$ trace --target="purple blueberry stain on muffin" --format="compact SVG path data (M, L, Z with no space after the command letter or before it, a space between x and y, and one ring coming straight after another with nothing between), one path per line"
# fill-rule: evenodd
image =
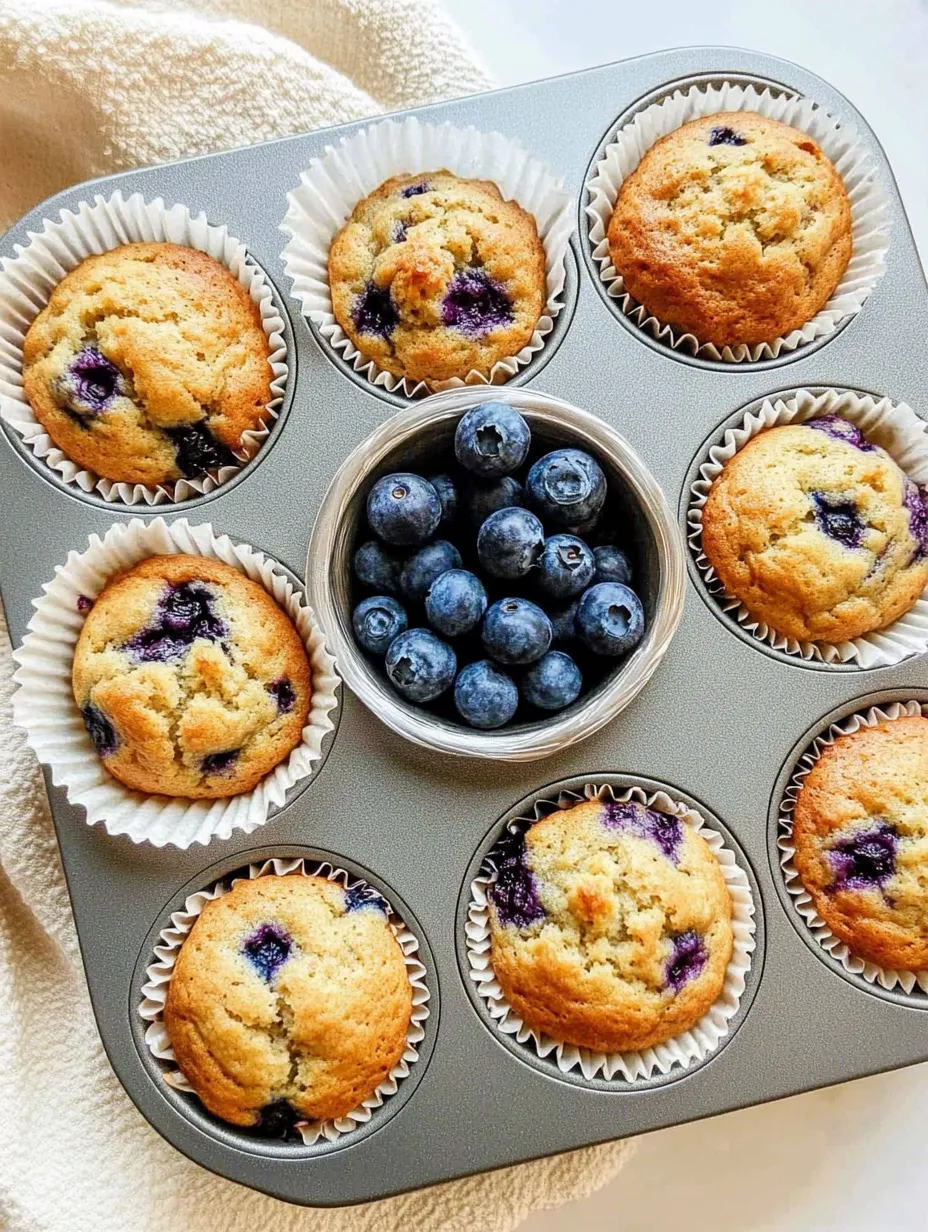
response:
M623 802L608 801L603 806L602 824L608 828L625 831L637 837L648 839L656 843L665 856L675 864L679 862L679 849L683 839L682 823L678 817L647 808L633 801Z
M224 773L232 768L238 760L240 753L240 749L231 749L209 754L203 757L200 764L203 773L207 775Z
M270 983L280 968L290 956L293 946L292 940L283 928L276 924L269 923L260 925L244 942L242 951L256 969L261 978Z
M380 288L370 281L363 292L356 298L352 312L352 319L359 333L373 335L386 340L392 335L399 322L399 315L388 288Z
M711 129L707 144L710 146L726 145L731 146L742 146L747 144L747 139L734 131L731 127L725 126L716 126Z
M826 852L828 862L836 878L829 887L830 892L880 889L895 874L898 837L895 827L885 822L881 822L870 829L858 832L840 840Z
M277 707L278 714L286 714L293 710L296 700L296 693L290 680L286 677L282 677L265 686L274 699Z
M925 488L920 488L912 479L906 476L904 482L904 490L903 503L909 515L909 526L910 532L917 545L916 552L916 560L928 555L928 508L926 504L928 493Z
M225 467L237 467L240 463L231 450L214 436L205 422L199 421L194 423L179 425L164 430L174 445L177 467L185 478L194 478L210 470L215 470Z
M170 662L183 656L198 637L217 642L228 633L227 625L215 614L213 593L205 584L197 582L185 582L168 586L156 610L154 623L136 634L125 644L125 648L139 662Z
M428 181L423 181L406 186L400 190L400 196L407 199L417 195L421 195L429 191L429 185Z
M702 938L695 930L688 930L672 938L673 950L665 969L666 982L675 992L679 993L686 983L697 978L702 972L708 960L708 954Z
M810 429L817 430L830 437L844 442L863 452L875 452L877 448L873 443L869 442L858 427L849 421L837 415L826 415L805 421L804 426Z
M866 526L860 517L856 503L841 496L814 490L810 494L814 508L816 524L823 533L848 549L858 549L861 545Z
M87 596L82 594L77 597L76 604L76 608L79 613L84 614L90 611L93 606L93 600Z
M498 845L494 856L498 872L497 879L489 891L489 895L495 907L501 923L513 925L518 928L526 928L545 918L545 911L539 899L536 881L526 862L524 833L506 835Z
M378 891L371 886L364 882L357 882L345 891L345 912L349 913L366 908L373 908L386 914L386 903Z
M258 1120L253 1128L256 1133L263 1137L287 1139L300 1126L308 1123L305 1117L298 1113L287 1100L281 1099L266 1105L261 1109Z
M469 268L457 272L451 280L442 305L442 320L446 326L460 330L465 335L476 338L484 337L495 329L511 324L513 318L513 304L501 286L480 268Z
M117 734L112 724L99 708L89 703L82 708L81 713L89 735L99 755L104 758L116 752L119 742Z

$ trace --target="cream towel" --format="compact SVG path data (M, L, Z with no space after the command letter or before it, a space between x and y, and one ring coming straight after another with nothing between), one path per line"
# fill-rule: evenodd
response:
M487 81L453 24L432 0L203 0L199 14L176 2L136 7L91 0L0 0L0 226L7 226L34 203L69 183L114 170L248 143L487 87ZM10 719L11 665L8 641L0 613L0 1228L5 1232L379 1232L477 1232L505 1232L532 1211L585 1195L613 1176L630 1152L628 1144L617 1143L345 1211L300 1210L226 1182L184 1159L146 1125L108 1067L93 1023L41 774Z

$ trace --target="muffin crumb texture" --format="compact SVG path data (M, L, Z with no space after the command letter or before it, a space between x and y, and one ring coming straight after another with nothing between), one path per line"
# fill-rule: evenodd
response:
M916 971L928 969L928 718L911 716L878 723L839 737L822 752L803 781L794 809L793 836L796 869L818 912L830 930L859 957L891 970Z
M531 1028L559 1040L603 1053L647 1049L693 1028L721 994L733 947L731 898L718 862L704 839L681 818L633 802L590 801L550 815L521 834L508 836L497 849L498 879L489 892L493 971L509 1004Z
M304 646L291 621L262 586L223 563L195 555L154 556L112 578L88 613L76 646L72 675L74 696L93 742L108 771L127 786L143 792L194 798L228 797L250 790L300 743L311 701L311 672Z
M473 370L485 377L499 360L515 355L530 341L546 301L545 255L534 218L513 200L505 201L491 181L465 180L442 171L392 177L359 203L329 249L329 275L334 317L360 352L394 375L430 384L468 376Z
M714 115L691 121L656 142L621 186L608 231L609 254L629 293L660 321L719 347L768 342L802 327L826 304L842 277L852 252L852 226L849 200L842 179L814 139L789 126L747 111Z
M842 643L886 627L913 606L928 583L928 515L924 494L885 451L868 441L855 425L834 415L762 431L729 460L710 489L702 520L702 548L727 591L739 599L755 619L798 641Z
M272 395L269 347L258 309L245 289L227 268L206 254L179 244L133 243L88 258L63 278L29 329L24 342L24 391L33 411L56 445L73 461L108 480L156 486L241 464L242 433L259 428Z
M228 893L206 904L179 952L169 987L163 1019L180 1069L208 1109L223 1120L271 1136L286 1136L298 1122L340 1119L374 1093L403 1055L412 1009L412 992L401 948L391 929L380 896L354 895L324 877L290 875L238 881Z

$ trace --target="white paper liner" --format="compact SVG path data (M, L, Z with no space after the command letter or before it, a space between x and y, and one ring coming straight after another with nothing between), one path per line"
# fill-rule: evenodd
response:
M309 168L301 173L299 186L288 194L288 210L280 229L290 236L282 254L285 270L293 282L292 293L301 302L303 311L337 355L376 386L411 397L470 384L502 384L540 352L563 305L561 297L565 281L565 256L574 224L569 195L542 162L530 156L519 144L497 132L484 133L471 126L462 129L449 123L432 126L410 116L402 121L389 120L367 127L311 161ZM513 199L534 217L545 250L547 300L530 342L515 355L496 362L487 376L473 370L463 379L418 383L386 372L355 347L334 318L328 278L329 246L358 202L392 176L405 173L433 172L443 168L460 177L495 181L505 200Z
M777 842L780 866L794 906L818 944L850 974L860 976L870 984L889 990L899 989L920 999L919 993L928 994L928 970L904 971L883 968L854 954L830 929L815 909L812 898L803 885L794 861L795 849L792 841L794 808L804 780L825 748L833 744L838 736L852 734L863 728L904 717L913 717L925 714L927 708L917 701L910 700L870 707L866 712L858 713L830 726L824 734L816 738L799 760L786 788L779 812Z
M553 1053L558 1069L564 1074L576 1069L588 1080L600 1075L609 1081L616 1078L631 1082L650 1079L656 1073L666 1076L675 1066L686 1069L715 1052L729 1032L732 1018L737 1013L756 944L755 910L750 882L721 834L710 828L700 813L661 791L649 795L636 786L617 792L608 784L587 783L581 795L563 790L556 800L536 800L533 817L517 818L506 829L512 834L559 809L568 808L584 799L633 800L649 808L679 817L702 836L718 860L731 896L734 946L721 995L694 1027L682 1034L641 1052L598 1053L559 1040L531 1029L508 1004L492 970L488 893L498 876L490 851L471 887L472 895L465 928L470 980L474 982L497 1029L522 1044L530 1044L542 1059Z
M728 461L755 436L771 427L801 422L826 415L837 415L856 425L869 441L882 447L919 486L928 483L928 426L907 404L847 391L828 390L818 395L802 388L784 398L764 401L759 411L746 413L739 427L726 429L722 442L711 445L699 470L700 477L691 486L691 503L687 513L688 541L707 589L727 614L759 641L797 658L829 664L851 664L867 669L892 665L928 649L928 587L908 612L884 628L843 643L806 642L787 637L752 616L746 606L724 588L702 548L702 513L713 483Z
M618 131L604 151L586 185L588 196L589 238L601 281L624 315L664 345L707 359L736 363L774 358L833 332L841 321L858 312L884 272L890 232L889 200L877 179L872 156L855 131L807 98L724 82L718 85L696 86L676 92L644 109ZM815 138L844 180L851 207L853 249L846 271L826 305L800 329L765 343L719 348L659 321L628 293L608 254L608 229L622 182L635 170L645 153L661 138L694 119L720 112L752 111L797 128Z
M19 434L35 456L83 492L96 492L108 502L154 505L181 501L213 491L238 473L241 466L221 468L203 476L156 486L111 481L79 466L60 450L36 418L22 390L23 344L27 331L61 279L85 259L131 242L169 242L200 250L227 266L258 308L269 347L269 361L272 371L271 395L261 427L243 433L241 449L233 451L242 466L256 454L268 436L283 399L288 376L287 350L283 335L284 325L264 272L249 257L243 244L229 234L227 226L210 225L202 212L195 218L182 203L168 207L160 197L148 203L139 192L125 199L118 190L107 199L98 193L91 202L81 202L75 211L61 210L58 222L45 218L41 232L30 232L28 245L16 245L17 256L0 260L0 416Z
M50 768L54 784L66 787L69 803L84 807L88 824L103 823L109 835L127 835L133 842L182 848L239 831L249 833L266 821L272 807L283 807L288 790L309 774L320 757L325 736L335 729L331 714L337 705L336 690L340 683L334 659L326 648L323 634L301 591L274 561L255 549L215 533L210 523L192 527L185 518L168 524L160 517L148 522L138 519L112 526L103 539L91 534L87 550L70 552L66 564L57 566L55 580L45 584L21 647L13 655L19 666L14 676L13 716L39 760ZM113 574L151 556L176 553L198 555L224 562L264 586L294 624L305 645L311 668L313 695L301 743L250 792L222 799L192 799L146 794L128 789L107 772L89 737L72 693L72 658L85 616L79 609L79 601L95 600Z
M372 1112L397 1091L400 1082L409 1075L411 1065L418 1061L418 1046L425 1034L423 1024L428 1017L430 994L425 981L426 969L418 957L419 942L381 894L380 899L386 904L390 927L402 950L412 990L412 1011L403 1055L387 1076L364 1101L341 1118L325 1121L301 1122L297 1127L305 1145L311 1145L322 1139L331 1143L370 1120ZM147 981L142 989L144 999L137 1011L148 1024L144 1037L149 1050L160 1062L177 1063L163 1019L163 1013L173 969L183 943L206 904L228 892L240 877L228 882L224 880L188 897L182 911L172 913L170 925L162 929L154 949L156 960L146 968ZM347 889L368 883L327 862L313 862L298 858L279 859L248 865L248 879L272 875L322 876L340 883ZM164 1070L164 1080L176 1090L195 1095L195 1091L179 1069Z

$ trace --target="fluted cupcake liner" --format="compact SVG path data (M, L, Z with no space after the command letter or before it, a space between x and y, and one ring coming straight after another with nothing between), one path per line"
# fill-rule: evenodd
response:
M819 946L848 973L888 991L901 990L924 1004L924 994L928 994L928 970L906 971L884 968L856 955L835 935L817 912L811 896L803 884L795 863L795 848L793 842L793 817L795 805L805 779L824 750L833 744L839 736L852 734L864 727L872 727L882 722L923 715L928 709L917 701L909 700L871 707L831 725L824 734L816 738L800 758L786 788L779 808L777 844L781 871L794 908Z
M57 221L45 218L41 232L30 232L28 244L15 246L17 255L0 260L0 416L21 437L36 459L84 493L96 493L108 502L147 506L181 502L212 491L232 478L261 449L282 404L289 373L283 322L266 276L248 255L244 244L230 235L227 226L209 224L204 213L194 216L183 203L168 207L161 198L148 202L138 192L125 199L119 190L107 198L99 194L71 210L61 210ZM260 427L243 433L240 448L232 452L241 465L220 467L201 476L153 486L109 480L79 466L57 446L34 415L23 389L23 344L29 328L59 282L85 259L128 243L155 241L183 245L204 252L228 268L256 304L268 342L272 392Z
M507 833L523 832L535 821L585 800L632 801L680 818L704 838L718 861L731 897L734 946L720 997L693 1028L647 1050L603 1054L570 1044L531 1029L507 1002L493 971L488 896L498 877L492 848L471 885L471 897L465 926L469 973L497 1030L532 1048L541 1059L552 1055L561 1073L577 1071L586 1079L603 1078L631 1084L669 1073L676 1067L684 1071L714 1053L728 1035L743 994L756 943L755 907L749 879L721 834L711 828L700 813L662 791L649 794L637 786L617 792L608 784L586 783L581 794L563 790L556 800L541 799L535 802L533 816L518 818L508 824Z
M857 313L884 273L890 234L889 199L876 178L875 166L869 150L852 127L807 98L724 82L718 85L698 85L678 90L641 111L617 132L596 163L586 186L589 202L586 207L592 255L608 295L636 326L672 349L703 358L731 363L753 362L778 357L833 332L845 319ZM811 320L789 334L758 344L716 347L657 319L625 290L624 280L611 262L608 245L608 228L622 183L635 170L646 152L662 138L692 120L718 113L751 111L799 129L814 138L842 176L850 200L853 248L849 264L830 299Z
M168 524L160 517L148 522L138 519L113 525L102 539L92 534L84 552L71 551L65 564L57 566L54 580L45 584L21 647L13 653L19 666L14 676L13 717L41 762L49 767L54 784L66 787L69 804L84 807L88 824L102 823L110 835L127 835L133 842L184 848L238 831L249 833L266 822L272 809L283 807L288 791L312 773L327 735L334 730L333 718L340 681L322 632L302 591L276 562L250 546L216 534L209 523L193 527L185 518ZM148 557L177 553L202 556L224 562L263 586L292 621L305 646L312 674L312 703L300 744L251 791L221 799L191 799L143 793L129 789L108 773L89 736L72 692L72 665L75 648L87 612L112 576Z
M164 1022L163 1014L173 970L182 946L206 904L229 892L239 878L222 880L186 898L183 910L172 913L169 924L162 929L154 949L155 960L148 965L138 1014L148 1025L144 1038L152 1055L164 1065L163 1080L174 1089L195 1096L195 1091L179 1068L168 1068L177 1063ZM322 1140L331 1144L369 1121L373 1111L395 1094L401 1081L409 1075L411 1066L419 1059L418 1046L424 1037L424 1022L429 1016L430 995L426 982L426 969L418 957L419 942L388 902L378 893L386 908L390 927L402 950L412 991L412 1011L403 1055L387 1076L364 1101L341 1118L324 1121L304 1121L296 1126L304 1145L312 1145ZM328 862L313 862L298 858L277 858L248 866L247 879L269 876L323 876L348 888L368 886L365 881Z
M402 121L387 120L370 126L330 147L301 173L300 184L288 194L288 211L280 227L289 237L281 257L304 315L311 321L339 359L376 386L411 397L467 385L501 384L512 377L542 349L563 306L566 254L573 225L570 196L541 161L529 155L517 142L497 132L483 133L473 127L461 128L448 123L433 126L410 116ZM389 178L398 174L436 171L443 168L460 177L494 181L505 199L513 199L534 217L545 252L547 301L529 343L514 355L498 361L487 376L473 369L466 377L437 382L414 381L388 373L356 348L334 318L328 275L329 248L357 204Z
M928 649L928 587L906 614L882 629L843 643L797 641L756 619L742 602L726 591L702 548L702 515L711 487L728 461L754 437L772 427L803 422L826 415L837 415L856 425L868 440L882 447L917 485L928 485L928 425L906 404L849 391L830 389L818 394L801 388L785 396L764 401L759 411L746 413L740 425L729 429L706 450L697 481L693 481L687 519L688 542L706 587L719 606L758 641L803 660L832 664L853 664L863 669L889 666Z

